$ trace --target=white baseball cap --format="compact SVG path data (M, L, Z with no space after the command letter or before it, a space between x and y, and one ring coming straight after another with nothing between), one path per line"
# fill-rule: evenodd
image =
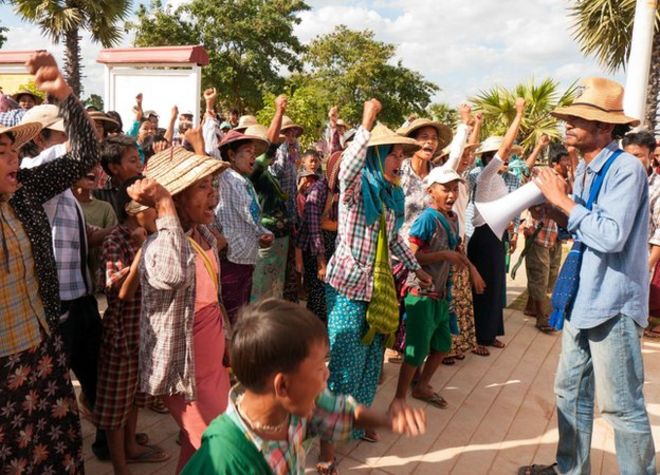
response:
M41 124L43 129L45 128L61 132L65 132L63 120L59 115L59 108L52 104L43 104L41 105L35 106L28 110L23 116L21 120L21 124L29 122L37 122Z
M455 181L459 181L464 183L465 181L456 171L450 168L444 167L437 167L432 169L428 176L424 180L424 184L425 188L429 188L431 186L436 183L441 184L446 184Z

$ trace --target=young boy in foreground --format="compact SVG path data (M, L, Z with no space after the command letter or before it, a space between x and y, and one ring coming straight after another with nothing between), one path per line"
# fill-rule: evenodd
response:
M430 385L430 381L438 367L451 348L452 340L450 329L449 300L449 289L448 282L451 265L458 266L471 266L466 256L455 250L459 240L457 218L452 209L458 195L458 184L464 180L453 170L439 167L432 170L425 180L425 185L429 198L429 207L424 210L414 222L409 233L409 245L417 260L424 270L433 277L433 286L429 288L422 288L412 273L404 285L406 315L406 332L404 361L401 367L397 388L393 404L404 402L406 395L417 369L424 365L420 380L412 390L413 397L424 401L438 408L445 408L447 403Z
M230 404L226 413L213 421L204 434L201 447L184 468L182 475L212 474L235 475L254 474L305 474L305 453L313 438L318 436L330 441L349 439L353 427L370 428L389 427L393 432L417 436L426 430L425 414L404 404L393 405L386 415L360 405L350 396L332 394L325 388L329 372L325 359L329 351L326 330L322 322L302 306L278 299L267 299L247 308L235 326L231 350L232 368L239 382L230 392ZM318 467L320 473L337 474L334 463Z

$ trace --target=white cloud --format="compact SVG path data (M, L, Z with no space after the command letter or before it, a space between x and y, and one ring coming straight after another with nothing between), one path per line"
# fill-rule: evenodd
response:
M445 101L455 105L476 92L500 84L508 87L532 77L539 79L550 76L560 81L565 87L584 74L611 75L598 66L592 59L584 58L570 35L570 24L566 10L566 3L554 0L469 0L401 0L362 2L332 2L321 0L309 2L314 9L301 15L302 22L295 31L305 43L317 35L329 32L338 24L344 24L353 29L372 29L378 40L397 44L397 59L401 59L404 65L420 72L443 89L434 99ZM614 79L623 80L622 74L617 74Z

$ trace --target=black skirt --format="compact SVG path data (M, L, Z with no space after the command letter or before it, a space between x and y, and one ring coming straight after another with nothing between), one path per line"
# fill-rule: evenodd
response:
M480 295L473 292L473 300L476 336L478 343L483 345L492 344L497 336L504 335L503 310L505 303L505 287L506 283L505 264L505 255L503 242L494 234L488 225L483 225L476 228L468 244L468 257L475 266L486 283L486 290Z

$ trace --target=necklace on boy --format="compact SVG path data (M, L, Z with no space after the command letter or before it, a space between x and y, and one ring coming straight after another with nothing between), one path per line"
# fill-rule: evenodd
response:
M264 433L269 434L275 434L280 432L289 425L290 415L287 415L282 422L276 425L272 425L264 424L254 421L248 417L247 413L242 409L241 404L243 399L243 395L240 395L236 401L236 408L239 414L244 420L253 430Z

